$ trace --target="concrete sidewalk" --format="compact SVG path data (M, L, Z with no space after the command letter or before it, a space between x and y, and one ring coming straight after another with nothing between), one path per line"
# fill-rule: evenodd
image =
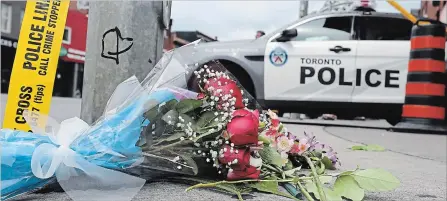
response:
M364 200L369 201L425 201L442 201L446 200L446 168L447 136L398 133L390 133L382 129L370 129L335 127L312 126L289 124L287 126L290 131L297 135L301 135L304 131L312 133L317 136L319 141L329 144L338 152L342 165L340 169L345 170L355 169L358 164L362 168L382 168L391 172L401 180L401 187L392 192L374 193L368 192ZM157 200L164 201L179 200L186 201L209 200L237 200L228 195L219 193L209 190L201 189L186 193L183 191L189 186L182 184L160 182L156 183L150 183L145 186L134 199L135 201L146 200ZM42 201L46 200L51 201L57 201L70 200L65 193L50 193L48 194L37 194L22 196L14 200L17 201ZM347 148L363 143L368 144L379 144L388 149L384 152L376 152L354 151ZM262 193L255 193L254 196L247 199L251 201L260 200L289 200L289 199Z

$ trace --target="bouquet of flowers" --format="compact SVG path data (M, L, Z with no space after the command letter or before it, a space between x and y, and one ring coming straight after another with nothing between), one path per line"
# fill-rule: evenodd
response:
M200 62L193 53L196 42L167 53L141 83L133 76L118 86L108 102L103 116L91 126L76 117L59 123L47 116L29 111L23 114L34 133L2 129L0 137L1 151L1 199L5 200L26 193L32 192L57 182L73 200L131 200L148 180L162 177L182 179L199 183L186 190L203 187L210 187L237 195L243 201L243 195L255 190L287 197L297 200L304 198L308 200L339 200L346 198L353 200L363 200L364 191L380 191L391 190L399 186L399 181L389 173L380 169L358 169L337 174L328 175L326 169L335 169L340 163L336 153L331 147L316 140L315 136L305 133L291 134L271 110L264 110L248 92L239 84L238 80L217 61ZM284 187L288 191L280 191L280 186Z

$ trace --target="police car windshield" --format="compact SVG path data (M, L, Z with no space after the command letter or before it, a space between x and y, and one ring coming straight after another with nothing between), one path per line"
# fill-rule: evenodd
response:
M315 16L321 15L321 13L312 13L304 17L297 20L296 19L277 29L264 35L263 36L258 38L259 39L268 37L269 38L274 35L274 34L279 33L286 29L302 20L303 20L314 17Z

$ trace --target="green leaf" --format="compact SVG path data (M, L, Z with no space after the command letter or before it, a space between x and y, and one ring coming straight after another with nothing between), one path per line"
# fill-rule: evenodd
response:
M182 136L185 136L185 133L181 132L176 132L178 133L175 133L164 139L162 140L165 141L169 141L167 142L179 140Z
M194 130L196 130L196 124L194 120L189 116L185 114L181 113L179 115L179 122L183 123L181 124L189 125L191 122L191 128ZM186 126L183 128L185 129L188 127Z
M325 168L330 170L334 170L336 169L332 163L332 161L326 156L324 156L321 160L321 161L325 166Z
M362 189L369 191L388 191L392 190L396 188L400 185L400 181L389 172L382 169L368 169L364 170L360 170L353 173L351 175L357 182Z
M178 103L179 102L175 99L168 101L163 103L159 105L159 110L158 108L159 115L162 115L175 108L175 107Z
M284 125L282 124L280 124L278 130L278 132L282 132L284 127Z
M200 133L200 135L196 137L193 141L196 142L201 139L206 137L219 131L216 129L208 129L206 132L202 133Z
M351 150L356 150L373 151L385 151L387 150L383 147L379 145L371 144L373 145L358 145L352 146Z
M203 102L202 100L189 99L185 99L176 104L175 108L178 112L183 114L189 112L198 108L202 106Z
M326 187L323 187L323 190L326 195L326 197L328 200L329 201L342 201L341 194L340 196L337 192L330 189ZM319 200L321 200L316 184L311 181L308 181L305 186L307 191L310 193L311 193Z
M198 167L196 163L190 156L183 154L179 154L179 155L187 164L189 166L192 168L194 175L197 175L198 173Z
M165 115L163 115L162 119L167 123L170 125L175 125L177 123L179 114L176 110L172 110L168 111Z
M252 187L257 189L258 190L266 192L273 192L278 191L279 186L277 181L264 181L262 182L256 182L251 185Z
M290 198L295 200L299 200L298 199L288 194L284 193L280 191L279 190L278 182L276 181L265 181L261 182L257 182L250 184L251 187L257 189L258 191L265 192L281 196Z
M339 177L342 176L350 175L356 171L346 171L344 172L343 172L338 175Z
M269 145L271 143L269 139L263 135L259 135L258 137L258 141L262 141L264 145Z
M327 200L330 201L343 201L343 200L340 194L336 192L335 191L325 187L323 187L323 189L326 195ZM355 201L357 201L356 199Z
M282 167L282 160L281 156L276 150L269 146L264 146L264 148L263 149L259 151L259 153L261 156L264 163L275 165L279 167Z
M296 168L295 168L285 171L284 170L284 174L290 177L294 177L296 176L295 174L297 170L298 172L301 168L301 166Z
M216 116L214 111L208 111L204 113L203 113L198 120L196 125L197 125L198 128L201 128L206 126L217 117ZM217 116L219 116L218 114Z
M352 176L341 176L336 179L334 186L334 191L340 195L351 200L358 201L363 200L365 193L364 189L360 188L358 184Z
M260 123L259 121L259 127L258 125L259 130L263 130L266 126L266 123L261 121Z
M321 183L325 184L329 184L333 179L333 178L332 176L324 175L323 176L319 176L319 178L321 182Z

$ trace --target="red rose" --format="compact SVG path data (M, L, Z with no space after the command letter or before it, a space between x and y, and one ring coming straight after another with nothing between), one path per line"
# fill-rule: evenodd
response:
M197 99L200 100L201 100L205 98L205 94L201 93L200 93L197 95Z
M259 178L261 171L256 168L257 167L250 166L246 166L246 167L238 169L238 168L233 169L233 171L229 171L227 175L227 180L232 180L251 179L259 179Z
M208 91L212 86L212 89L213 95L219 97L219 104L220 106L225 103L230 101L221 99L226 95L230 95L236 99L235 102L234 107L237 109L244 108L245 106L243 103L241 90L237 85L235 81L222 77L218 78L210 78L208 83L204 86L204 89Z
M233 148L233 151L231 151L231 146L227 145L226 145L221 148L224 150L223 157L219 157L219 162L223 164L227 164L227 166L230 162L230 166L238 167L250 165L250 152L249 148L239 149ZM234 160L237 159L237 161Z
M271 119L272 126L275 128L279 127L279 123L280 123L279 119Z
M233 145L237 145L258 144L258 137L259 117L259 113L256 109L254 112L244 109L240 109L233 112L231 121L227 125L227 131L230 136L230 141L235 144Z

